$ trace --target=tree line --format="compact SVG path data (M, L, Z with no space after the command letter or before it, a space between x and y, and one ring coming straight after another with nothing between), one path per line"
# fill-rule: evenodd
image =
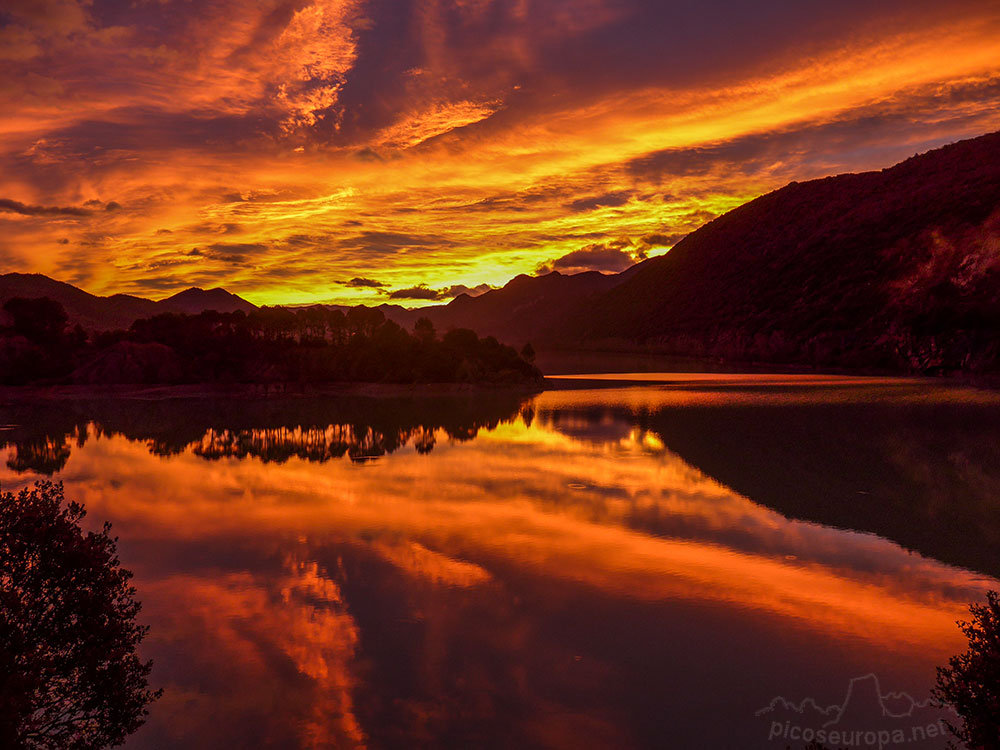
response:
M381 310L360 306L344 311L320 306L300 308L265 307L250 313L206 311L196 315L166 313L134 322L129 329L88 334L79 326L71 327L62 305L48 298L10 298L3 306L7 318L0 331L0 381L11 386L34 383L327 383L331 382L528 384L541 381L541 374L532 362L534 354L529 344L521 352L490 337L480 338L474 331L457 327L440 336L429 319L421 317L410 332L385 317Z

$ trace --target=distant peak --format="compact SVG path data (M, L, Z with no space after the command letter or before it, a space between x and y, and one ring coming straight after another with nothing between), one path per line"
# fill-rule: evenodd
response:
M162 300L161 303L174 310L191 314L195 314L204 310L214 309L223 312L238 310L250 311L257 307L253 304L221 287L217 287L206 290L200 287L191 287Z
M209 296L214 297L236 297L238 296L221 287L215 287L207 290L200 287L190 287L167 298L165 301L174 300L179 298L194 297L198 296L203 297Z

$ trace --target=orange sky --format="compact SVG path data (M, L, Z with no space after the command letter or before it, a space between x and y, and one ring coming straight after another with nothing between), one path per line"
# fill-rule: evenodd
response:
M1000 7L994 2L764 0L753 4L722 0L693 4L606 0L317 0L110 2L99 0L12 0L0 17L0 270L43 272L96 293L128 292L158 298L190 286L223 286L259 304L323 301L418 304L541 269L618 271L634 260L664 252L685 233L739 203L791 180L888 165L921 150L1000 128Z

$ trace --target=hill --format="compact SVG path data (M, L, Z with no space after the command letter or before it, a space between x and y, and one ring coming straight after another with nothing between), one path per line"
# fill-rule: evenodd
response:
M428 318L440 332L455 328L469 328L484 336L493 336L510 345L521 346L525 343L549 339L557 335L561 324L589 300L621 283L644 264L638 264L618 274L604 274L592 271L569 275L553 272L540 276L519 275L500 288L475 296L461 294L448 303L417 308L407 308L392 304L383 304L363 309L376 310L405 329L411 329L419 318ZM322 304L313 306L347 313L352 307L344 305Z
M159 302L162 311L171 311L183 314L194 315L207 310L226 313L240 311L248 313L258 308L254 305L222 288L214 288L209 290L193 287L178 293Z
M454 327L468 327L483 335L492 335L509 344L520 346L527 342L554 341L559 333L559 327L568 316L587 307L589 301L611 290L628 278L638 265L619 274L602 274L595 271L566 275L556 272L537 277L518 275L503 287L474 297L464 294L460 295L446 305L427 307L415 312L430 319L438 329L445 330Z
M999 369L1000 360L1000 132L933 150L881 171L844 175L789 185L732 210L690 234L665 255L645 262L614 288L570 312L553 341L611 348L640 345L675 354L823 365L864 366L917 371Z
M519 275L503 287L475 297L463 294L446 304L411 309L390 303L359 308L378 312L409 331L422 316L430 319L441 332L454 328L470 328L485 336L492 335L505 342L518 345L552 336L569 315L593 298L613 288L645 266L644 262L618 274L591 272L567 275L556 272L537 277ZM93 295L71 285L40 274L7 273L0 276L0 307L11 297L47 297L60 303L67 312L71 325L80 324L85 330L104 331L127 329L133 322L167 312L192 315L205 311L249 313L259 308L244 299L221 288L209 289L191 288L159 301L121 294L105 297ZM332 304L292 305L291 311L314 307L348 314L352 306Z
M128 327L135 320L163 312L154 301L122 294L105 297L95 296L66 283L55 280L40 274L7 273L0 276L0 306L7 300L14 297L34 298L47 297L62 304L73 325L78 324L89 330L109 330Z
M194 314L213 309L217 312L254 311L256 306L237 296L222 289L205 290L192 288L160 301L156 301L124 294L117 294L106 297L90 294L69 284L55 280L41 274L8 273L0 276L0 308L6 300L15 297L34 298L47 297L60 303L66 311L71 325L80 324L84 329L100 331L126 329L135 321L167 312Z
M355 306L367 310L375 310L382 313L387 320L391 320L407 330L412 329L417 320L422 317L430 317L424 313L429 308L406 308L399 305L383 303L379 305L370 307L363 305ZM331 311L337 310L346 315L353 307L348 305L325 303L290 306L290 309L313 307L325 309Z

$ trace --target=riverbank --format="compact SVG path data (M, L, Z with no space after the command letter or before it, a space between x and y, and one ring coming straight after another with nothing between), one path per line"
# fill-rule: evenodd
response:
M632 350L563 350L547 349L538 351L535 363L548 379L567 375L596 374L604 375L645 373L775 375L832 376L908 379L932 383L952 383L1000 391L1000 373L971 373L959 371L941 372L908 372L882 368L823 366L788 363L779 364L752 360L730 360L672 355L648 349L637 348Z
M545 384L432 383L398 384L384 383L347 382L324 384L275 383L267 384L224 384L126 385L88 385L0 386L0 405L44 401L63 401L109 399L157 400L222 398L255 400L269 398L307 398L341 396L376 397L429 397L474 395L499 393L527 395L543 391Z

